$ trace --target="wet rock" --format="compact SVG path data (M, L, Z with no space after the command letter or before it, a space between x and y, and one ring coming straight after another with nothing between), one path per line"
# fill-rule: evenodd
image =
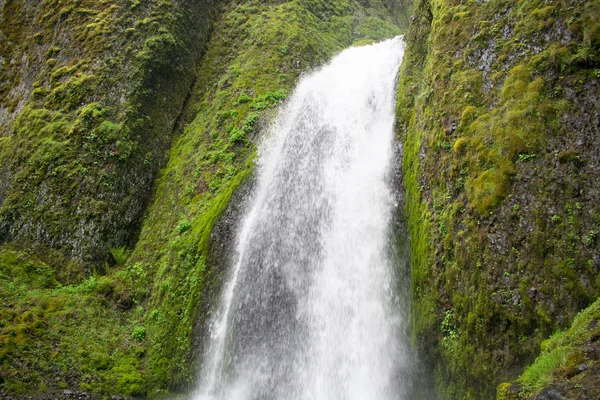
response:
M542 391L539 395L535 397L535 399L540 400L564 400L565 398L558 390L549 388Z
M600 346L599 346L595 344L588 344L583 347L584 355L590 360L594 361L600 359Z
M538 292L538 289L535 287L531 287L529 290L529 297L532 299L534 299L536 296Z

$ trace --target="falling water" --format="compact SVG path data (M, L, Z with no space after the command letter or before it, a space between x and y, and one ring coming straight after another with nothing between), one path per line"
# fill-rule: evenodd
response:
M224 290L220 307L210 327L211 339L206 353L197 399L268 400L406 399L409 363L401 309L406 307L399 298L390 252L391 224L397 207L390 177L394 161L394 87L403 53L403 40L399 37L375 45L348 49L317 71L303 78L292 96L282 109L261 149L257 185L238 236L236 261Z

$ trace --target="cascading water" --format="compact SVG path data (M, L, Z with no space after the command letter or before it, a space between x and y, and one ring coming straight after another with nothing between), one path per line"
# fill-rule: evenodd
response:
M238 237L237 259L223 293L221 305L210 327L211 336L201 376L198 399L291 400L338 399L406 399L409 363L401 309L406 307L398 297L390 251L391 224L397 206L390 177L394 155L394 87L403 53L403 40L399 37L379 44L345 50L324 67L302 79L293 95L282 109L261 149L256 188Z

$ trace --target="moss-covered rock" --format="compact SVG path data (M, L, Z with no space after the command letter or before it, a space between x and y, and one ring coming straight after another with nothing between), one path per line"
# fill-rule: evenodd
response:
M0 241L1 301L0 394L60 393L64 389L96 395L155 396L187 391L194 382L202 348L198 341L220 281L224 261L216 259L211 232L240 184L251 178L259 136L304 71L319 65L344 48L397 35L409 17L403 0L342 0L236 1L220 2L218 9L209 1L131 1L9 0L1 2L0 39L0 166Z
M600 64L597 17L600 13L600 2L495 1L419 0L415 3L415 16L407 37L407 49L399 87L398 116L399 137L405 142L404 168L409 226L411 232L415 336L419 344L437 366L437 377L443 394L450 398L493 398L497 383L514 377L538 354L540 343L556 329L568 326L576 312L596 299L600 290L597 231L600 225L600 205L597 107L600 90L597 77Z
M541 353L532 365L528 366L516 382L512 383L503 383L499 385L497 398L507 400L557 398L574 399L583 398L594 399L600 397L600 299L574 317L572 326L566 330L557 332L541 344Z
M84 1L44 0L14 1L4 1L0 29L0 162L0 243L11 241L26 242L38 249L57 249L68 258L98 265L108 258L109 247L132 243L139 225L139 218L147 202L156 173L163 164L175 123L194 78L197 64L207 41L214 9L211 1L154 1L144 2L125 0Z

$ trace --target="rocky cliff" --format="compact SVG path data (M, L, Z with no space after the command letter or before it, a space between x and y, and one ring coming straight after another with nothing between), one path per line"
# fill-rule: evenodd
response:
M409 9L400 1L186 1L10 1L3 2L0 26L0 283L2 290L0 368L0 394L60 393L65 389L96 394L153 396L190 389L195 380L204 320L220 280L220 261L210 249L220 243L210 235L238 185L251 177L256 140L276 109L289 93L302 72L318 65L348 46L395 36L407 25Z
M172 0L0 0L0 396L73 396L84 391L89 395L158 396L188 392L195 383L206 319L220 287L227 250L245 192L251 185L256 142L301 75L346 47L394 36L408 28L406 53L398 87L397 132L403 147L403 182L406 192L405 218L410 232L414 339L426 367L432 368L440 398L483 399L598 397L598 297L600 293L600 135L600 2L568 0L416 0L413 6L402 0Z
M0 140L2 163L0 174L0 237L2 242L14 241L25 242L37 250L56 256L58 265L63 259L98 265L108 258L109 248L132 243L139 224L139 218L148 200L156 173L164 163L164 156L169 147L174 127L195 76L195 71L209 36L214 6L211 1L154 1L141 3L137 1L8 1L3 4L0 42Z
M407 214L411 233L415 337L423 350L431 357L444 398L493 398L497 383L515 377L539 352L541 342L556 330L568 327L578 311L593 302L599 295L600 159L599 149L600 3L593 1L466 1L422 0L415 2L413 22L407 36L408 48L400 80L398 108L398 135L405 144L404 171L407 196Z

